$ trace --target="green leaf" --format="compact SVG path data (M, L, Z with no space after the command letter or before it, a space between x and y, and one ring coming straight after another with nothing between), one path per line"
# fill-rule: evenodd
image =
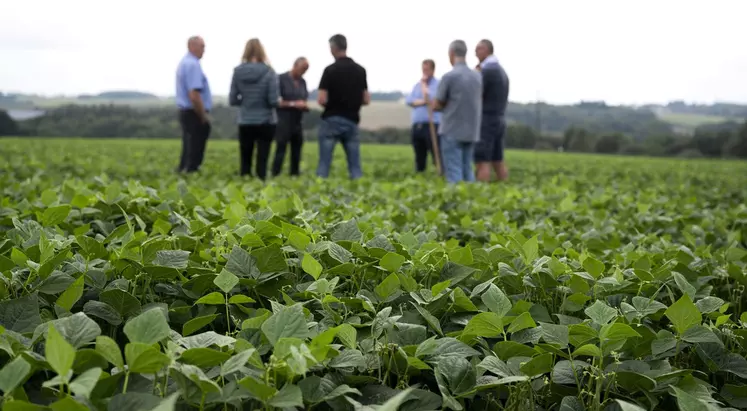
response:
M486 292L481 297L481 299L486 306L493 312L497 314L501 317L505 316L512 308L511 302L501 289L491 283Z
M231 304L245 304L257 302L255 300L247 296L239 294L230 297L228 303Z
M404 264L406 260L405 257L397 253L389 252L380 259L380 266L386 270L392 273L398 271L400 267Z
M702 321L702 317L700 312L688 295L683 295L680 299L669 307L664 313L674 326L680 336L691 327L700 324Z
M596 323L600 325L605 325L609 323L617 314L617 310L616 310L600 300L597 300L593 305L585 309L584 311L587 315L590 318Z
M85 398L89 398L99 380L102 373L102 368L92 368L85 371L76 378L70 383L70 388L75 394Z
M139 343L150 345L154 344L168 337L171 330L163 313L160 309L151 309L128 321L125 325L123 330L130 342Z
M501 318L498 314L491 312L480 313L471 318L461 334L467 338L478 337L493 338L502 335L504 331Z
M20 356L19 356L6 364L0 371L0 389L4 393L10 393L23 383L31 370L31 365Z
M605 270L605 264L592 257L588 256L583 262L583 266L585 270L595 278L599 278Z
M411 303L425 320L429 326L441 336L443 336L443 332L441 328L439 320L436 318L425 309L412 302Z
M331 240L335 242L346 241L357 242L361 240L362 235L358 227L357 223L355 219L352 219L347 221L342 222L337 225L331 235Z
M537 236L535 236L524 242L524 243L522 248L526 262L529 264L538 258L539 249Z
M172 268L181 270L187 268L190 252L182 250L161 250L156 252L156 256L153 261L153 265Z
M234 245L226 263L225 269L234 274L241 277L247 277L254 278L258 276L259 270L257 267L256 259L249 253L241 247Z
M220 273L219 275L215 277L214 282L216 286L221 289L224 293L228 294L239 282L239 278L228 270L224 269Z
M400 280L396 274L393 273L388 276L379 284L374 288L376 295L383 301L392 296L396 292L400 289Z
M40 316L38 293L33 293L19 298L11 299L0 302L0 326L4 327L9 330L22 334L34 332L37 326L42 324Z
M182 331L182 335L186 337L190 335L211 323L219 316L216 314L209 315L197 317L186 322L183 326Z
M306 338L308 334L308 327L303 312L301 304L295 304L291 306L281 306L280 310L272 315L262 324L261 329L272 345L274 346L280 338L289 337L302 338Z
M84 288L84 284L85 276L81 275L78 279L65 290L56 301L56 304L70 311L75 303L82 297Z
M139 343L128 343L125 347L125 357L130 371L145 374L155 374L171 362L170 358L156 349L151 345Z
M69 214L71 210L71 206L67 204L48 208L43 212L42 220L42 224L49 227L55 226L65 221Z
M100 336L96 338L96 352L98 353L109 362L120 369L124 369L124 361L118 344L112 339L106 336Z
M310 254L306 253L304 256L302 262L302 269L307 273L312 276L315 280L318 279L323 269L322 265Z
M209 294L202 297L195 302L195 304L216 305L223 305L227 302L223 293L217 292L213 292Z
M225 376L240 371L243 366L245 366L251 357L256 351L255 349L247 349L233 356L227 360L222 364L221 369L220 375Z
M66 382L68 374L72 369L76 354L75 350L59 333L53 324L49 324L45 348L45 356L47 361L54 371Z
M301 390L297 385L287 384L268 401L268 405L278 408L287 408L304 407L303 398Z
M119 289L112 289L102 292L99 296L99 301L106 303L113 307L123 317L127 317L140 311L141 307L140 301L131 294Z
M513 320L510 324L508 328L508 333L513 333L529 328L533 328L537 326L529 312L524 312Z

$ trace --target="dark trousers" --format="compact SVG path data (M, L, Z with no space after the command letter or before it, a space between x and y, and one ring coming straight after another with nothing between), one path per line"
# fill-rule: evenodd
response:
M256 176L263 180L266 179L268 158L275 131L275 124L262 124L260 125L239 125L239 132L240 160L240 175L252 175L251 170L254 147L256 142L257 148Z
M300 164L303 142L303 134L302 130L297 130L286 136L279 136L276 140L276 146L274 159L272 167L272 173L274 177L281 173L285 157L287 147L290 143L290 175L297 176L300 174Z
M203 123L195 111L191 109L179 110L179 120L182 131L182 149L178 171L191 172L197 171L203 162L206 145L211 129L210 123Z
M426 168L428 153L430 153L432 161L435 165L435 159L429 125L428 123L415 123L412 127L412 143L415 155L415 164L417 172L424 172ZM440 144L440 136L438 136L439 142ZM435 128L439 127L436 123Z

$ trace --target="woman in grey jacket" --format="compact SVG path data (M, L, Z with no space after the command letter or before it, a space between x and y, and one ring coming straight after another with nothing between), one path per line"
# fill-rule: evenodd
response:
M229 96L229 104L240 108L238 117L240 154L240 175L251 175L251 167L255 141L257 146L256 176L263 180L266 178L268 158L276 127L276 108L279 102L278 87L278 76L269 64L265 51L259 39L253 37L246 44L242 59L242 63L234 69Z

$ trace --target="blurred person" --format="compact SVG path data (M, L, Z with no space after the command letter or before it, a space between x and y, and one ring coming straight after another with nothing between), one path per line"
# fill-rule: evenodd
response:
M482 39L476 47L475 54L479 61L477 70L481 72L483 84L482 103L482 118L480 132L480 140L476 146L475 157L477 180L482 181L491 181L491 167L495 172L499 181L505 181L508 177L508 171L504 161L504 149L507 126L505 115L508 102L509 90L509 79L506 72L495 56L493 44L490 40Z
M272 169L273 177L281 173L287 147L290 142L290 176L296 176L300 175L300 163L304 138L302 121L304 112L309 111L307 101L309 95L305 79L303 77L309 67L308 59L300 56L294 63L292 69L278 76L280 101L277 111L278 122L275 137L276 143L275 154Z
M415 166L416 172L424 172L426 168L428 153L430 153L435 165L435 157L432 139L430 133L430 123L428 102L437 92L439 81L435 76L435 62L429 58L421 62L422 77L413 87L412 91L406 98L406 104L412 107L411 122L411 142L413 147L415 158ZM438 129L441 118L441 113L434 111L432 120L436 129ZM441 136L436 136L439 141ZM440 142L437 142L440 148Z
M266 179L268 159L276 128L276 108L279 104L278 85L278 76L270 65L264 48L259 39L253 38L246 43L241 63L234 70L229 93L229 105L240 107L238 119L239 128L240 170L240 175L252 175L251 170L255 142L257 147L256 176L262 180Z
M318 103L324 108L318 133L319 141L319 161L317 171L317 177L327 178L330 171L335 146L338 141L342 144L346 155L349 177L354 180L362 177L359 134L360 112L361 106L370 104L370 94L368 90L366 69L347 56L347 39L342 34L336 34L329 39L330 52L336 61L326 67L322 75L318 89Z
M454 68L442 76L435 98L432 103L434 111L442 111L439 133L441 137L441 152L443 156L444 174L448 183L469 182L474 181L473 159L475 144L479 140L482 105L482 78L480 74L466 65L467 46L463 40L454 40L449 47L449 60Z
M179 62L176 73L176 103L179 112L178 117L182 132L182 143L180 161L176 172L183 172L190 173L198 171L203 161L206 144L211 131L211 125L208 115L212 107L212 96L208 81L203 71L200 62L205 52L205 42L200 36L193 36L188 39L188 52Z

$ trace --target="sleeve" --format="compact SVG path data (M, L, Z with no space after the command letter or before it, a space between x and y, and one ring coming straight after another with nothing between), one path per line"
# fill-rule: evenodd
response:
M241 100L239 91L236 80L236 74L234 70L231 82L229 96L229 105L234 106L239 105Z
M413 88L411 92L406 98L406 104L410 105L411 104L417 99L421 97L418 94L419 88L417 83Z
M287 97L287 92L286 85L284 79L284 74L283 76L282 74L277 76L278 90L278 94L281 100L288 100Z
M449 92L450 76L444 75L438 85L437 93L436 94L435 99L441 102L446 102L449 96Z
M365 68L361 67L362 73L362 79L363 91L367 91L368 90L367 77L367 70L366 72Z
M329 66L323 71L323 73L321 77L318 89L321 90L329 90L330 82Z
M185 79L187 86L188 90L202 90L204 86L203 79L203 74L200 66L196 63L190 63L185 65Z
M302 80L303 92L302 96L302 100L306 101L309 97L309 92L307 86L307 84L305 80Z
M277 75L273 70L269 74L269 85L267 89L267 93L268 105L271 107L277 107L279 103L279 79Z

